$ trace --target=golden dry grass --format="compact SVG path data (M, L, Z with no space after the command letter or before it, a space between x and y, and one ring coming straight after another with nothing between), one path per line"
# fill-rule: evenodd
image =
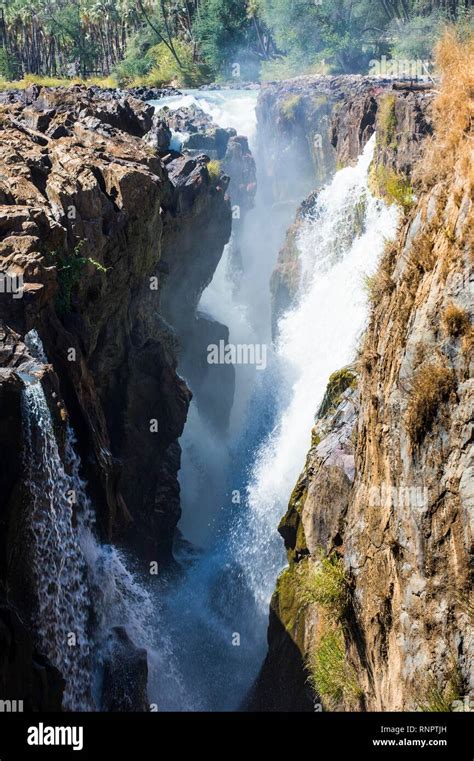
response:
M470 324L469 313L452 302L445 307L442 317L443 326L447 334L455 338L465 334L469 330Z
M412 380L409 400L406 413L406 428L412 442L420 444L430 429L438 413L440 405L448 400L455 386L454 376L452 370L437 363L428 363L421 366L416 372Z
M474 144L474 35L463 41L458 38L454 30L448 30L438 44L436 50L436 61L441 77L441 87L433 105L434 137L428 141L424 160L417 177L425 187L432 187L436 181L452 177L459 162L463 174L470 175L471 185L474 180L471 156Z

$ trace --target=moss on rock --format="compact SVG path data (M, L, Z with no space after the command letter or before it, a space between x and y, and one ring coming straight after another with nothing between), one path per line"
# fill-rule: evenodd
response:
M350 388L356 388L357 384L357 375L347 368L343 368L330 376L325 395L316 417L320 419L327 415L331 411L335 410L340 400L343 393Z

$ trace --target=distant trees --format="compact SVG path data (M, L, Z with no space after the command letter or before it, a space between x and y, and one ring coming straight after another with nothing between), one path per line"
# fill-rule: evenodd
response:
M305 64L307 68L324 60L334 72L366 71L369 59L391 53L399 44L404 54L415 55L429 51L438 27L444 22L466 19L472 23L474 17L468 15L473 6L472 0L336 0L317 2L313 0L259 0L262 17L274 33L277 44L286 54L286 66L291 65L296 72Z
M287 74L301 73L321 65L334 72L366 71L369 59L386 54L425 56L446 20L472 28L474 0L169 0L168 0L0 0L0 76L11 79L28 73L51 76L106 76L114 72L122 82L147 77L157 82L170 78L184 83L202 78L228 78L237 72L244 78L258 77L260 71Z
M22 74L29 73L51 76L90 74L105 75L123 57L130 32L139 26L140 20L133 3L125 0L29 0L3 0L0 4L0 45L3 51L3 62L8 61L7 67Z

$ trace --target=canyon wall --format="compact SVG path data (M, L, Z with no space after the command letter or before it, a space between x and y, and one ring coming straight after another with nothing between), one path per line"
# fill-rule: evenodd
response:
M393 89L385 86L370 96L346 100L332 113L331 140L339 166L354 162L372 131L377 131L377 143L371 173L371 188L387 202L399 204L402 218L396 240L388 244L376 274L366 282L372 309L369 326L354 365L334 374L316 418L309 455L279 528L287 549L289 565L280 577L271 603L268 655L248 705L257 710L464 710L473 689L472 590L471 572L473 489L473 426L472 171L468 115L453 137L431 138L434 95L427 90ZM442 111L449 97L444 89L435 126L461 122L473 91L454 92L453 115ZM291 269L295 289L287 291L284 307L298 294L297 248L293 247ZM315 99L312 87L307 99Z
M23 460L22 382L34 361L24 343L24 334L36 329L50 364L43 368L43 386L53 419L56 438L64 455L67 423L73 427L97 517L99 537L104 542L116 542L136 551L145 574L152 560L164 568L172 562L172 543L180 512L178 475L181 437L192 393L177 372L180 347L177 333L185 321L197 320L196 307L204 287L209 283L231 232L231 205L225 191L229 179L208 171L208 156L184 157L168 149L170 132L166 124L153 116L153 108L131 97L119 97L77 86L67 90L32 87L22 94L14 93L0 109L1 169L0 184L1 224L0 259L3 288L0 298L1 341L0 405L3 410L0 459L2 547L0 562L1 576L2 638L8 646L0 668L2 694L27 701L25 708L59 709L62 689L60 675L36 653L32 636L34 609L24 567L28 565L23 526L29 502ZM21 284L21 293L9 292L8 284ZM15 641L22 655L13 655Z

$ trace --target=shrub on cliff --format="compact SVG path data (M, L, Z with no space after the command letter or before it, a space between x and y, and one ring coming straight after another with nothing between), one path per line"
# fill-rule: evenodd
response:
M299 577L299 598L303 604L315 604L323 608L334 617L339 620L344 616L349 604L350 595L348 581L346 575L342 558L334 553L329 556L322 555L317 565L307 561Z
M412 379L409 400L406 415L406 427L411 440L415 443L420 443L430 429L438 413L440 405L448 400L451 393L454 389L455 382L452 370L448 368L435 363L429 363L421 366L417 371Z
M309 681L316 693L321 699L326 709L333 710L337 708L344 702L345 706L356 708L363 694L357 679L355 670L349 663L346 657L344 634L341 626L334 628L328 628L322 635L316 647L309 653L306 663L309 673Z
M330 376L324 398L317 413L318 420L337 408L343 393L350 388L356 388L357 384L357 376L347 367L335 372Z

